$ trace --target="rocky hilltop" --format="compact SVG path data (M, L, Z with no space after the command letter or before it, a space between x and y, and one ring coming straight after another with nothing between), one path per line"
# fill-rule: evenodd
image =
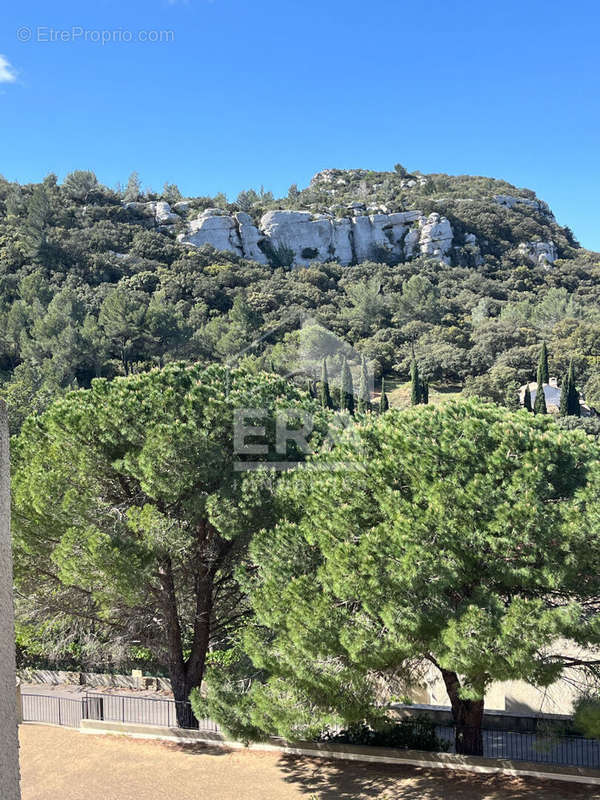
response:
M364 170L331 170L317 173L303 192L291 187L288 197L277 201L229 204L224 207L195 208L192 201L178 202L171 207L166 201L124 204L128 210L153 218L156 227L164 233L176 234L179 242L195 247L210 246L259 263L292 266L306 266L313 262L335 261L347 265L369 261L398 263L420 258L432 259L447 265L480 266L488 255L501 256L511 249L515 262L550 267L570 243L569 236L557 223L548 205L535 197L533 192L491 179L398 173L376 173Z
M229 250L243 257L267 264L269 252L292 251L294 264L305 266L314 261L324 262L336 260L343 265L376 259L383 254L395 256L400 260L409 260L417 254L433 257L450 264L449 253L453 243L453 231L448 219L434 212L426 216L417 210L387 214L363 214L337 219L330 213L314 214L308 211L277 210L268 212L262 216L257 228L248 213L238 212L231 215L220 209L207 209L189 223L187 231L179 235L179 241L196 246L208 244L220 250Z

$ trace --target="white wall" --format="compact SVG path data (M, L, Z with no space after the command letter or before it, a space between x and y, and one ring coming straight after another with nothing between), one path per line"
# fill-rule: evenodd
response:
M12 594L12 562L10 532L9 459L8 429L5 403L0 399L0 799L5 800L16 800L20 799L16 707L16 682L15 659L13 601Z

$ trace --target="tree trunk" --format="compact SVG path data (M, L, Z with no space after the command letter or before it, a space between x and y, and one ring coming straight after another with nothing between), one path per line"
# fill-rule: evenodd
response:
M484 700L466 700L459 697L460 682L455 672L445 670L441 670L448 695L450 699L455 727L455 745L456 753L461 754L483 756L483 749L482 724L483 720Z
M210 629L213 599L214 579L217 567L215 562L208 563L199 557L195 582L195 611L191 647L189 657L185 660L183 654L183 640L179 615L171 562L168 558L161 564L159 571L162 605L165 622L168 667L176 709L177 725L184 728L199 727L189 705L189 696L192 689L200 686L203 678L210 637ZM199 543L205 540L208 526L202 525L199 534Z

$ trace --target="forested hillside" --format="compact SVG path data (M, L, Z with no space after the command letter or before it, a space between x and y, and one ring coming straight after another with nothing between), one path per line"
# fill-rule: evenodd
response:
M269 192L248 190L230 204L224 196L183 198L175 185L166 185L161 193L143 192L134 174L123 191L100 186L92 172L74 172L61 183L51 174L41 184L21 185L0 179L0 365L3 395L8 399L13 432L29 412L45 408L53 397L74 386L89 386L93 377L135 373L175 360L206 363L225 360L259 339L244 361L284 373L301 314L306 312L373 360L377 375L406 381L413 352L422 375L432 384L511 403L518 385L534 378L539 342L547 341L551 374L564 375L572 357L588 403L600 405L600 256L580 248L569 229L559 226L548 207L532 193L500 181L479 177L409 174L398 164L392 173L326 170L301 191L292 185L286 198L276 199ZM271 252L265 265L207 246L193 247L176 239L202 210L217 207L228 213L247 212L255 222L269 209L300 209L343 216L349 207L367 214L414 210L446 216L459 240L446 262L420 254L406 262L382 254L373 260L342 267L336 260L298 268ZM161 200L173 205L167 224L139 204ZM536 243L553 243L555 263L536 259Z

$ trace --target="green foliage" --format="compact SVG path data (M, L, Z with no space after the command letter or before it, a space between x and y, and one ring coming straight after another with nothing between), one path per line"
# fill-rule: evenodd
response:
M338 394L338 406L341 411L347 410L352 415L354 412L354 395L352 374L346 358L344 357L340 374Z
M62 186L63 191L72 199L85 203L93 192L98 188L98 181L96 175L91 171L76 170L70 173L66 176Z
M377 698L383 676L408 672L415 661L429 662L441 670L457 722L480 726L485 689L495 680L525 680L542 687L556 681L566 663L559 651L550 659L543 652L560 640L571 640L586 648L600 645L600 620L590 604L600 589L600 536L597 524L600 452L590 437L558 429L551 419L471 401L372 416L345 435L331 452L317 456L318 470L291 474L279 488L283 519L253 540L250 553L257 570L249 589L257 623L244 634L244 647L255 667L269 676L254 686L253 724L265 731L302 736L335 710L347 724L382 718Z
M317 410L311 400L281 377L212 365L206 369L176 365L127 378L93 381L91 389L72 392L55 402L42 416L29 418L13 445L13 480L15 577L19 593L35 609L38 622L60 614L74 623L82 617L94 623L104 636L146 646L171 675L176 698L181 699L200 682L211 637L210 618L218 625L218 637L223 637L239 615L241 598L232 573L254 529L274 512L271 501L273 478L268 472L238 472L234 467L234 416L238 408L264 408L268 442L275 443L275 412L278 407ZM303 452L291 441L287 456L272 448L263 460L303 459Z
M542 341L542 344L539 357L537 373L537 381L538 385L549 383L549 376L548 355L546 343Z
M532 411L531 394L529 384L527 384L524 393L523 406L526 411L530 412Z
M546 404L544 388L542 383L538 381L533 409L535 414L545 415L548 413Z
M573 709L573 723L576 730L586 737L594 739L600 739L600 697L593 695L582 695L575 701Z
M321 374L320 395L321 407L324 409L333 409L333 403L330 391L329 378L327 368L326 358L323 358Z
M386 379L382 378L380 399L379 408L380 413L385 413L389 408L389 401L386 393L385 386L385 380Z
M357 405L357 410L363 413L370 410L370 399L369 382L366 362L363 357L361 364L360 380Z
M440 739L436 734L436 726L434 722L425 716L421 715L394 723L390 722L375 729L362 722L352 725L348 728L335 733L327 733L323 735L322 740L328 742L379 747L391 747L401 749L411 749L435 752L446 752L449 748L449 742Z
M52 174L39 184L22 185L0 180L0 379L15 432L30 410L43 410L54 395L76 386L88 388L92 379L139 372L177 360L207 363L233 359L248 346L262 368L273 363L282 374L290 373L277 350L288 348L288 338L306 315L360 351L374 366L375 373L407 381L414 352L422 381L465 386L467 391L501 403L514 402L514 386L528 381L537 343L547 341L558 374L567 372L571 357L589 402L594 402L600 338L597 310L600 300L598 256L575 248L566 231L550 220L542 205L505 208L494 202L493 194L507 194L534 201L534 194L488 178L430 176L426 198L424 176L354 171L333 171L342 212L358 198L396 210L416 209L447 213L460 244L464 232L477 235L481 264L457 244L451 266L421 257L392 266L370 262L342 268L333 261L294 270L292 252L274 253L269 266L248 262L231 253L185 246L155 225L152 215L139 209L124 210L122 202L159 198L143 193L138 174L132 174L123 197L98 184L92 171L72 171L60 187ZM248 190L246 198L256 219L267 208L305 208L321 212L332 203L317 179L311 187L275 201L268 192ZM517 243L537 238L554 240L562 256L550 270L522 264ZM73 313L63 313L60 357L49 346L47 313L50 302L67 289L73 299ZM190 198L191 214L215 205L234 211L223 196ZM229 316L237 298L243 299L254 316L243 323ZM161 195L172 203L181 194L174 184L166 184Z
M411 378L411 405L415 406L421 404L421 384L418 367L416 361L413 359L410 372Z

